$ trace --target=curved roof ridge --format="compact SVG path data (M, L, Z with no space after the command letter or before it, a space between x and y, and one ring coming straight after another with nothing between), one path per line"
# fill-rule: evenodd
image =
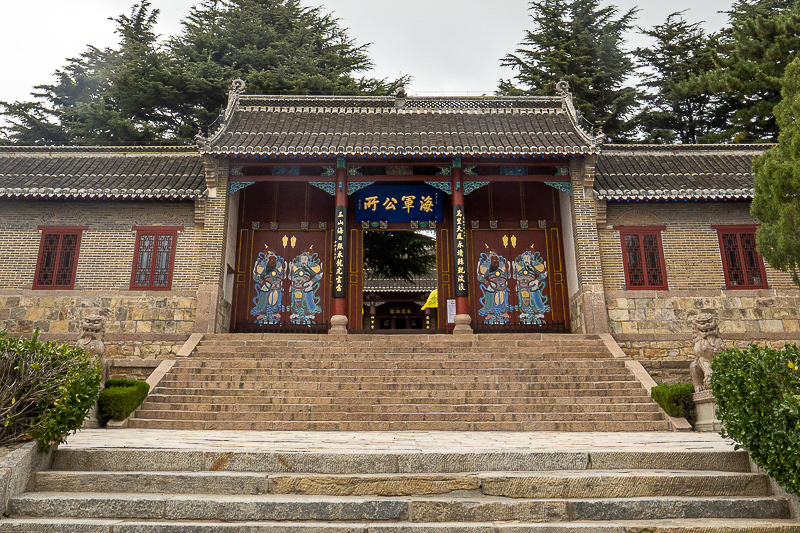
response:
M304 96L244 95L244 82L236 79L229 94L228 105L206 137L197 136L201 154L320 155L470 155L493 154L520 155L549 154L598 154L600 136L594 136L580 126L570 96L448 96ZM327 140L321 146L309 141L324 136ZM509 140L501 146L497 142L498 136Z
M722 153L729 154L739 152L750 155L754 152L763 152L777 145L776 144L758 143L751 144L607 144L603 145L603 152L610 155L621 155L627 152L638 155L651 154L661 155L665 154L674 155L704 155L716 153Z
M42 155L62 155L73 154L97 156L108 155L117 156L127 154L145 155L149 154L160 155L166 153L173 155L185 154L190 155L198 155L199 146L195 145L156 145L105 146L93 145L5 145L0 147L0 155L7 154Z

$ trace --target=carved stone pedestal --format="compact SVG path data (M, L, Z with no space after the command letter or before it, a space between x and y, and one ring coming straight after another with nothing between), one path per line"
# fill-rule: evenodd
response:
M471 327L471 319L470 315L466 314L457 314L454 318L455 327L454 327L453 334L472 334L474 333Z
M693 399L695 404L696 414L696 422L694 427L695 431L704 432L718 432L721 428L721 424L716 415L716 400L710 390L705 390L693 394Z
M333 315L331 318L331 327L328 334L341 335L348 335L347 327L348 319L346 315Z

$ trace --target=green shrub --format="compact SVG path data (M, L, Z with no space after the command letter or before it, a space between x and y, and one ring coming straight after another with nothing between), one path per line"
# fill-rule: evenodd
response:
M64 442L67 436L81 427L85 417L97 400L102 376L102 365L100 359L77 347L50 342L39 342L37 329L31 339L19 338L8 338L5 331L0 331L0 419L0 445L6 445L16 441L34 439L39 441L41 451L48 451L53 444Z
M797 367L800 362L800 347L787 344L781 351L752 345L745 351L735 349L727 350L713 359L711 380L713 393L717 401L718 417L723 424L722 435L736 441L737 447L749 451L752 459L789 492L800 494L800 372Z
M98 407L98 418L101 424L106 424L108 420L116 420L121 421L128 417L135 409L139 407L149 393L149 384L144 381L129 379L111 379L106 382L105 387L100 393Z
M651 396L664 410L669 416L686 418L689 423L694 425L696 418L696 413L693 399L694 385L690 383L681 383L672 385L664 384L653 387L651 391Z

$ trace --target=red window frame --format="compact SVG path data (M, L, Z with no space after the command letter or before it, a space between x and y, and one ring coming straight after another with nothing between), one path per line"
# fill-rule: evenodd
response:
M733 290L768 288L765 268L763 259L756 249L756 225L713 225L712 229L717 231L726 289Z
M668 285L661 233L666 230L666 226L616 226L613 228L619 232L626 286L626 290L668 290ZM635 281L641 279L641 284Z
M130 286L131 290L171 290L177 237L178 232L183 230L184 226L135 226L131 228L136 232L136 244L133 262Z
M75 281L77 264L83 231L88 229L88 226L39 226L36 228L42 232L33 283L33 289L58 289L73 290Z

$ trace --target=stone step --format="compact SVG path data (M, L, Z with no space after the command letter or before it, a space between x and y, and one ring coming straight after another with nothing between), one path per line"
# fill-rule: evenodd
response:
M476 422L549 422L612 421L663 421L661 412L604 412L574 413L462 412L363 412L349 409L341 411L313 412L287 412L279 409L274 411L244 412L236 411L223 412L176 410L153 410L145 408L136 411L136 419L193 420L239 422L248 421L350 421L379 422L383 421Z
M750 469L748 453L741 451L560 451L555 452L526 450L449 452L427 451L393 452L389 450L364 452L266 451L218 451L213 447L204 450L113 448L76 448L62 447L54 454L52 469L60 471L190 471L343 474L404 473L414 474L431 473L447 474L460 473L521 471L526 472L556 471L659 470L704 471L749 473Z
M395 378L388 376L384 379L367 378L353 381L345 380L314 381L292 380L277 381L263 380L200 380L176 378L167 376L159 384L159 388L172 388L203 389L208 391L241 390L256 390L263 391L276 390L357 391L454 390L542 391L561 390L609 390L640 389L642 384L637 381L604 381L582 382L565 381L561 382L525 382L503 381L496 379L456 379L436 381L407 378Z
M471 353L467 352L458 352L448 353L447 357L434 355L427 352L423 354L392 351L380 351L372 349L361 352L329 350L325 348L309 350L275 351L263 350L205 350L197 348L190 357L208 359L226 359L233 358L245 360L249 359L262 360L267 359L294 360L322 358L320 352L331 358L344 361L383 360L445 360L458 358L465 361L479 361L497 359L501 361L532 361L545 362L568 361L594 361L607 359L611 361L610 354L595 350L581 351L573 351L557 349L545 352L530 352L526 351L514 352L504 352L484 351Z
M525 406L576 405L619 405L644 402L653 404L646 392L633 390L626 396L588 396L584 397L566 396L533 397L509 396L496 394L464 395L458 399L447 391L432 391L428 394L405 395L399 399L391 395L376 396L352 395L344 397L320 396L306 396L288 395L284 396L248 395L207 395L175 393L167 394L158 389L145 400L160 403L171 402L190 404L230 405L240 404L268 405L272 404L291 405L301 404L328 405L339 406L343 404L351 404L357 399L372 406L406 404L475 405L521 405ZM498 403L501 399L513 398L513 403ZM464 400L459 403L452 403L456 399Z
M386 413L401 412L462 412L467 413L494 412L578 413L601 412L659 412L658 406L654 403L592 404L524 404L518 403L510 404L496 403L474 404L460 404L429 403L421 404L395 403L373 404L367 401L349 405L367 406L374 412ZM279 409L284 412L302 412L306 411L319 412L342 411L342 404L297 403L291 404L237 403L219 404L208 402L194 402L172 403L168 401L159 401L149 398L141 409L154 410L172 410L228 412L259 412Z
M291 494L345 496L403 496L447 494L457 491L470 491L475 495L498 496L516 498L615 498L657 496L768 496L770 492L769 478L761 474L702 471L646 470L581 470L545 472L500 472L461 474L356 474L347 475L255 473L251 472L153 472L49 471L36 473L34 490L38 492L86 492L199 494Z
M336 398L359 397L369 395L378 397L411 398L415 392L420 396L431 397L457 398L467 400L473 398L504 398L509 399L547 397L600 397L607 396L648 397L646 389L630 386L626 387L562 388L540 389L475 389L463 388L459 390L438 388L429 390L421 386L417 388L410 387L388 390L351 388L347 389L335 389ZM329 397L333 391L322 389L268 388L262 387L225 389L221 388L159 387L154 388L155 393L166 395L174 394L179 395L228 396L263 396L267 395L282 396L296 396L301 389L303 397Z
M544 522L594 520L645 520L679 518L727 518L786 519L790 517L788 502L783 499L767 497L696 497L676 496L658 497L570 499L532 498L508 498L485 496L459 498L442 496L404 497L263 495L248 495L156 494L31 492L12 498L9 504L9 516L88 518L127 518L177 520L189 520L350 521L406 520L412 522L471 522L504 521Z
M611 432L668 431L670 427L667 421L573 421L496 422L492 421L480 422L450 421L371 421L240 421L218 420L207 421L195 420L173 420L147 419L132 417L128 427L139 429L185 430L227 430L250 431L330 431L361 432L384 431L503 431L514 432L527 431L582 432Z
M59 518L54 519L44 518L13 518L0 520L0 533L157 533L220 532L239 533L243 532L316 533L567 533L786 533L797 533L797 522L792 520L728 519L688 519L599 522L593 521L531 523L527 522L497 523L416 523L389 521L381 523L360 521L344 523L312 522L225 522L200 520L194 521L164 521L156 520Z
M495 360L484 360L467 362L461 359L443 360L401 360L380 362L376 361L361 361L357 362L327 359L312 360L308 359L289 361L272 359L252 360L178 359L173 369L200 372L212 372L222 369L230 371L240 371L263 370L272 372L289 369L300 372L359 372L363 371L382 372L388 370L405 370L419 372L429 372L446 371L466 373L477 369L490 369L501 371L549 372L554 373L567 371L584 372L613 373L625 371L624 361L580 361L540 362L532 361L506 362Z
M274 380L285 381L311 380L318 381L346 381L357 380L365 382L391 380L436 382L451 381L461 382L468 381L484 381L495 380L529 382L577 382L581 383L597 381L631 381L631 374L621 372L608 373L592 372L548 374L539 372L523 371L501 371L455 372L445 369L420 372L390 369L359 372L355 370L322 372L318 371L301 372L293 369L270 371L259 370L234 372L217 370L207 370L203 372L188 371L184 369L176 369L169 373L168 379L174 380L179 379L213 381L233 380L252 381Z

